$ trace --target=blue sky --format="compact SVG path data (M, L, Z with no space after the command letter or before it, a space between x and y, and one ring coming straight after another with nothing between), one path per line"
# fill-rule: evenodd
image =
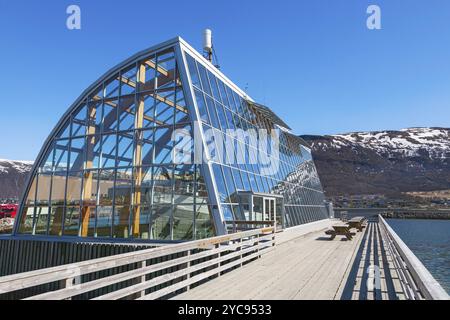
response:
M216 49L223 72L258 101L271 107L299 134L327 134L424 126L450 127L450 2L446 0L379 0L239 1L233 0L195 1L108 1L104 0L74 1L0 1L0 64L3 75L0 79L0 107L1 113L0 158L34 160L44 141L61 116L82 91L107 70L136 52L178 35L200 50L202 29L208 27L213 30ZM71 31L66 28L66 8L71 4L80 5L82 13L82 29ZM368 4L378 4L382 12L382 30L367 30L366 25Z

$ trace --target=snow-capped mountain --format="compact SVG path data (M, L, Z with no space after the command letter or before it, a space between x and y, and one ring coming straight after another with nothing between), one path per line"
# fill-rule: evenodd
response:
M411 128L397 131L359 132L327 136L301 136L311 144L315 161L323 184L329 195L358 194L371 194L375 193L390 194L396 194L409 191L428 191L450 189L450 128Z
M0 159L0 199L9 198L16 198L20 196L23 188L25 184L29 173L32 167L33 162L27 161L22 161L6 160Z
M391 158L400 156L407 157L423 156L426 154L432 159L445 159L450 157L450 129L438 128L412 128L398 131L364 132L338 135L333 136L333 140L331 144L320 142L311 142L314 148L326 150L328 148L340 149L342 147L346 147L359 146L373 150L380 155Z

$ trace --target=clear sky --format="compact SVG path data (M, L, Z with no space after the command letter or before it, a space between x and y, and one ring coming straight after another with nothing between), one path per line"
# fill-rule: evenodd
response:
M222 71L256 100L271 107L299 134L330 134L373 130L396 129L419 126L450 126L450 0L290 0L280 0L140 1L72 0L44 1L0 0L0 64L3 75L0 79L0 107L1 113L0 158L34 160L46 138L61 116L83 90L110 68L138 51L179 35L201 50L202 29L208 27L213 30L214 41ZM71 3L81 7L81 30L67 30L66 25L66 9ZM381 7L382 30L370 30L366 28L367 8L371 3Z

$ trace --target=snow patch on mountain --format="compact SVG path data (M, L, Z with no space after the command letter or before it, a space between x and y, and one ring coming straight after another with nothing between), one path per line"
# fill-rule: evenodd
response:
M358 153L358 147L372 150L383 157L395 158L400 156L405 157L427 157L431 159L448 159L450 156L450 129L444 128L410 128L397 131L359 132L327 136L327 142L319 141L311 143L313 148L318 148L324 151L331 148L337 150L344 148L350 148Z
M25 174L29 172L33 164L33 161L20 161L12 160L0 159L0 173L4 173L5 174L15 171L22 174Z

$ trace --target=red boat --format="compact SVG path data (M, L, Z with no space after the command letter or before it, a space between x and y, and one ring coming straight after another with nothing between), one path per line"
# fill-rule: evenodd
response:
M7 218L15 218L17 211L18 205L16 204L0 204L0 219Z

